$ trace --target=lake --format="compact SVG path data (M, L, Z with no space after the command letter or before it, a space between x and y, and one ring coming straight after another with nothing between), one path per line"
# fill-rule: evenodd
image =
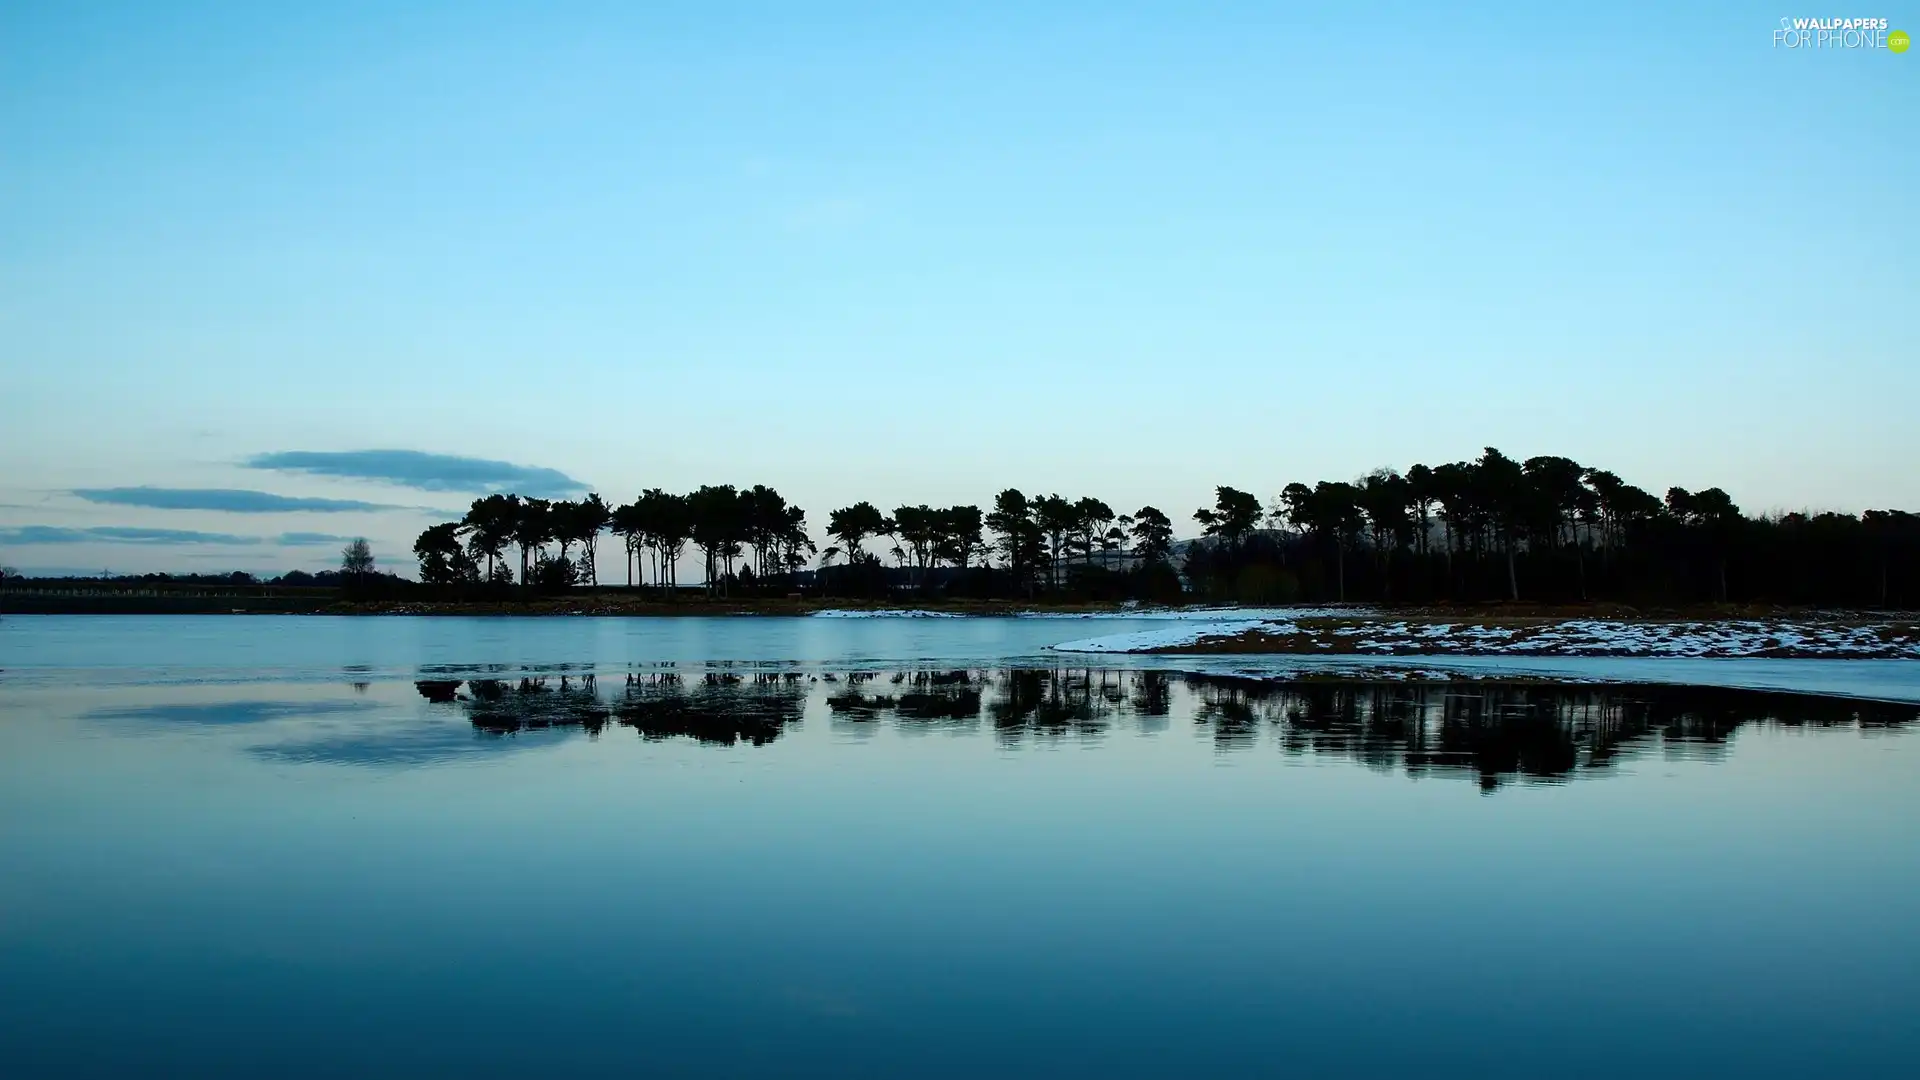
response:
M1920 1066L1920 933L1911 906L1920 882L1920 661L1486 660L1440 665L1319 658L1072 656L1045 646L1090 635L1085 621L1049 619L496 619L10 616L0 620L0 1059L13 1076L1266 1076L1912 1076ZM1406 677L1427 668L1464 671L1478 682Z

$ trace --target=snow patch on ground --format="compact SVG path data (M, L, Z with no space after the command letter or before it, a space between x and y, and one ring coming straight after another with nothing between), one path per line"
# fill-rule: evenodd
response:
M1256 619L1224 620L1066 642L1052 647L1058 652L1127 653L1206 643L1253 631L1277 637L1306 637L1300 644L1345 654L1420 655L1584 656L1698 658L1751 657L1920 658L1920 642L1911 635L1890 633L1891 625L1852 625L1750 620L1699 622L1643 622L1581 619L1500 627L1449 623L1370 622L1303 628L1294 620Z
M1339 628L1333 632L1354 637L1353 646L1358 652L1390 652L1436 644L1449 649L1519 655L1634 655L1677 657L1743 657L1809 653L1833 657L1901 655L1920 658L1920 646L1901 637L1886 638L1883 626L1803 624L1753 620L1717 622L1636 622L1593 620L1572 620L1534 627L1412 626L1402 622Z

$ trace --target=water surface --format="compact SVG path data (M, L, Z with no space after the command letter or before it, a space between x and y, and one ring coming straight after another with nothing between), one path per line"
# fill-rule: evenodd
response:
M1273 1075L1908 1076L1920 1058L1910 1004L1919 988L1916 705L1694 685L1255 680L1236 673L1085 667L1012 620L709 620L144 620L8 620L0 638L0 1054L9 1075L1269 1076Z

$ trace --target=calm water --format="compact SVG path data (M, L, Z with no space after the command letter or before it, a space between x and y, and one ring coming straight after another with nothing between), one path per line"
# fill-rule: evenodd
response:
M1920 1063L1912 1003L1920 989L1917 664L1641 664L1577 675L1662 680L1648 685L1254 680L1233 663L1092 668L1043 647L1087 630L1046 620L8 619L0 625L0 1051L6 1075L1272 1076L1913 1076ZM1897 700L1736 689L1780 685Z

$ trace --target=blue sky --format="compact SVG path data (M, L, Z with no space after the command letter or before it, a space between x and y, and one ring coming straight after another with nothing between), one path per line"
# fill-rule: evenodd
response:
M1772 48L1779 16L1834 13L1736 4L1555 6L1072 4L876 5L101 5L6 5L0 17L0 562L26 568L269 569L334 562L333 538L364 534L401 569L416 531L492 485L590 486L619 501L648 486L770 483L807 508L816 528L834 505L982 502L1007 485L1190 514L1222 482L1270 496L1286 483L1503 451L1568 454L1647 487L1723 485L1747 509L1920 507L1914 198L1920 187L1920 53ZM1920 33L1913 6L1858 11Z

